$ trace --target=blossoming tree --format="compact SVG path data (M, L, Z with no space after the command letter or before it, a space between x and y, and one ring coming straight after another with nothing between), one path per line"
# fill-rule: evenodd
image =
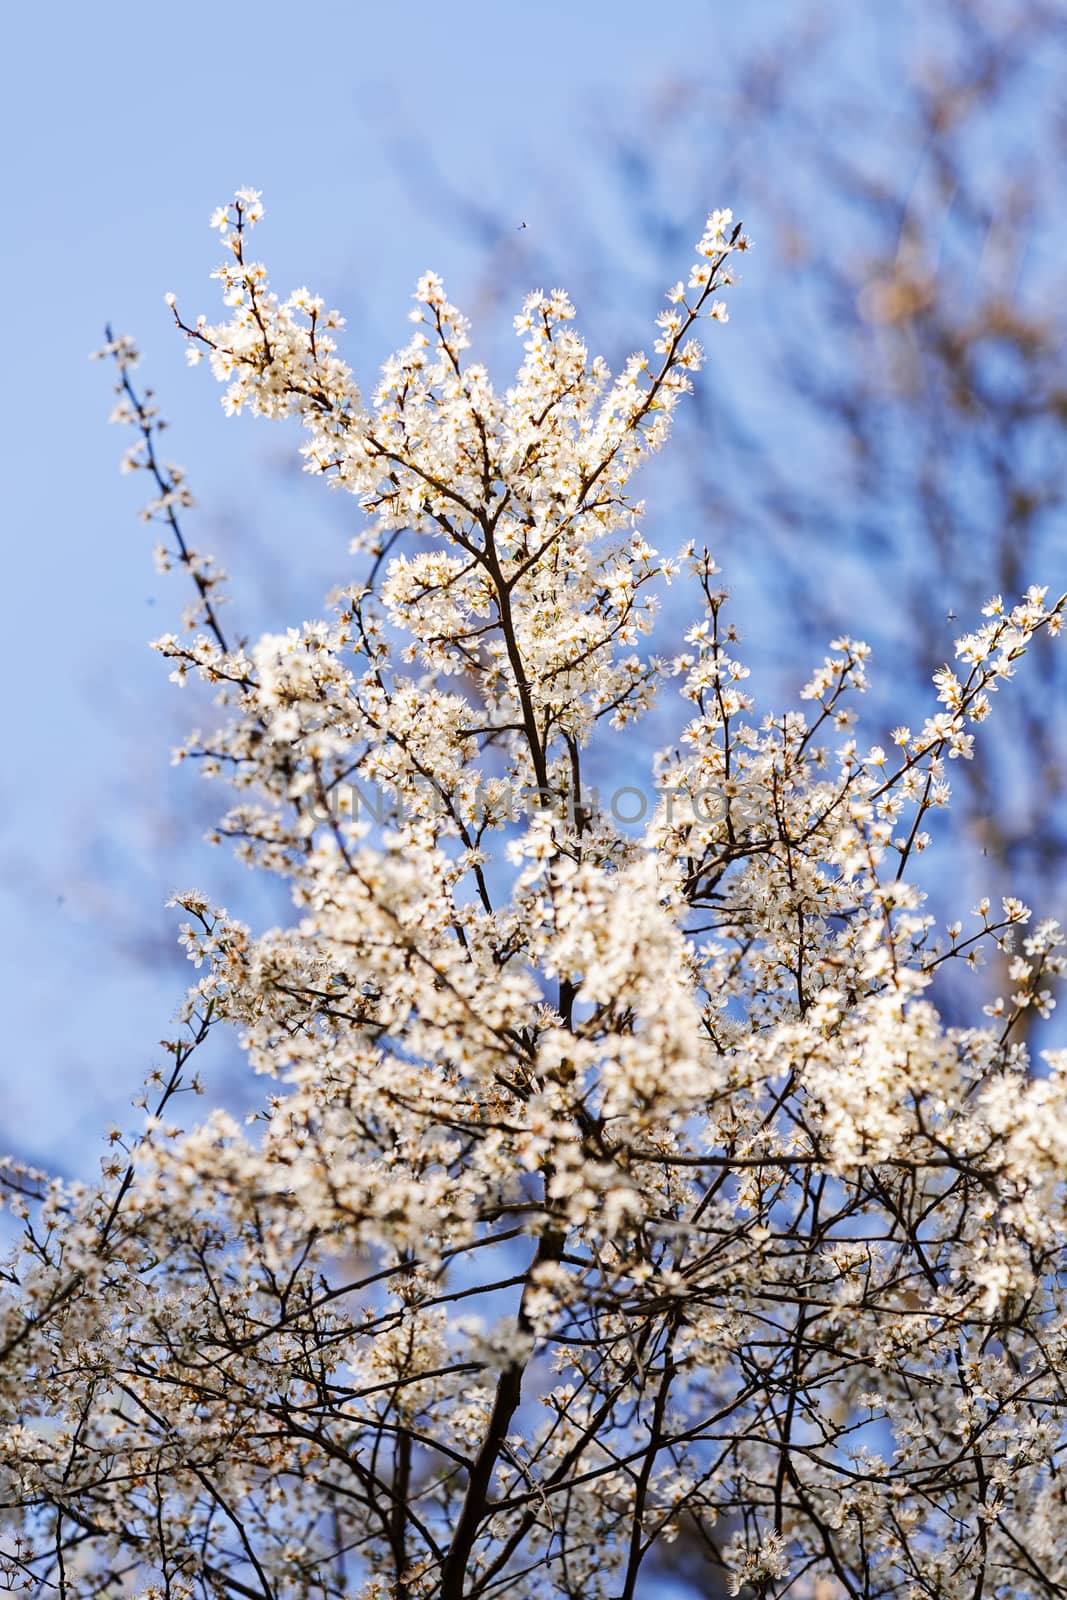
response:
M157 641L179 681L195 673L217 692L219 723L182 752L235 790L217 833L292 888L292 922L257 935L199 893L179 896L197 980L134 1130L113 1129L99 1184L59 1183L9 1164L2 1187L24 1230L6 1264L0 1318L0 1582L35 1595L397 1600L510 1597L625 1600L662 1591L672 1540L683 1526L708 1554L703 1592L872 1597L1062 1596L1067 1588L1065 1460L1067 1053L1032 1062L1015 1036L1021 1019L1048 1011L1064 960L1059 929L1011 898L937 932L907 874L947 780L1035 633L1058 633L1064 606L1034 587L1015 605L995 599L938 677L929 719L870 749L853 732L868 651L839 638L791 711L755 718L710 555L690 548L666 560L645 540L630 483L702 364L694 324L718 318L744 236L728 212L712 213L688 278L669 291L651 359L636 354L614 378L577 336L565 294L531 294L516 321L525 355L503 395L468 357L467 326L431 273L418 284L412 341L388 362L368 404L335 347L341 319L303 289L282 301L247 248L260 197L245 190L218 214L228 321L177 325L226 386L226 409L300 419L307 468L360 498L369 526L327 617L247 645L222 627L218 572L185 542L185 482L157 454L159 416L134 384L135 349L115 338L120 418L138 431L130 462L156 480L149 515L164 525L161 561L187 568L197 595L183 631ZM247 1126L222 1112L178 1120L195 1050L218 1025L233 1025L269 1092ZM649 782L654 804L636 828L598 800L592 782L657 695L683 712ZM938 973L992 945L1011 952L1012 991L965 1030L946 1030L936 1012ZM661 582L691 583L694 623L673 660L647 653Z

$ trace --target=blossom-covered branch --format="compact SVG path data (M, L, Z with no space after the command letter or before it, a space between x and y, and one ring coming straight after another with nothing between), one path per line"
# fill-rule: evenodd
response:
M124 401L199 610L157 648L216 692L219 724L182 751L235 790L217 834L292 888L292 921L257 934L201 894L185 893L184 945L200 974L186 1004L193 1038L229 1022L270 1092L247 1126L219 1109L189 1128L172 1121L184 1054L140 1128L114 1131L100 1187L10 1185L27 1232L6 1269L0 1395L1 1566L9 1586L69 1595L197 1596L633 1600L684 1526L734 1593L871 1596L1061 1595L1067 1587L1064 1427L1067 1054L1032 1062L1017 1035L1020 1018L1050 1011L1065 958L1059 927L1010 899L938 934L907 871L1001 687L1038 633L1059 633L1065 604L1032 587L1015 605L996 600L942 672L925 725L863 750L854 728L870 652L843 637L801 691L802 709L756 717L712 557L694 545L667 559L646 541L629 483L703 363L693 324L718 319L744 235L728 211L711 214L688 278L670 290L651 358L636 353L616 376L588 353L562 291L529 295L516 322L524 357L504 393L468 355L468 326L432 273L419 281L412 339L387 365L368 403L336 348L341 318L304 289L280 300L247 247L260 196L245 190L218 212L228 321L176 323L225 386L226 409L300 420L306 468L360 499L369 523L323 619L231 650L175 517L182 478L155 463L148 410L130 389L128 343L111 340ZM654 812L636 834L596 804L594 780L657 695L682 713L654 768ZM945 1029L935 1006L940 972L993 944L1009 953L1015 991L970 1029ZM661 585L689 580L697 617L673 657L647 652ZM350 800L356 782L397 798L389 827L377 827Z

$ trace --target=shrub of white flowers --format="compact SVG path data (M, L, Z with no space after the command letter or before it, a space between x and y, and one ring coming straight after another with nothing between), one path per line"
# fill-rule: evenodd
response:
M220 573L185 542L183 477L157 456L157 411L134 385L135 347L113 338L122 419L139 433L127 464L151 474L163 563L187 567L197 590L184 630L156 642L178 680L197 674L218 694L219 725L183 751L236 791L217 833L292 889L290 923L257 934L197 893L179 896L198 978L133 1131L113 1129L99 1184L58 1183L9 1163L1 1187L25 1230L4 1269L0 1332L0 1585L44 1596L246 1597L250 1600L625 1600L662 1594L678 1548L706 1561L698 1592L952 1600L1067 1594L1067 1196L1067 1051L1030 1061L1018 1024L1048 1010L1064 958L1059 928L1012 899L938 932L907 872L959 757L1037 631L1058 632L1065 604L1032 587L1016 605L996 599L942 670L927 720L870 749L857 740L852 698L865 687L866 646L842 637L800 693L804 709L755 716L711 557L690 547L669 561L645 541L629 483L702 365L695 322L718 318L744 236L727 210L711 214L689 277L669 290L651 358L633 355L616 377L586 351L565 293L530 294L516 323L525 353L505 393L468 356L467 326L432 273L417 285L413 333L365 402L335 344L341 318L304 289L280 300L247 247L260 196L248 190L217 214L228 321L177 325L226 386L226 409L301 420L307 468L358 497L368 519L358 575L330 597L328 617L245 646L220 625ZM656 697L681 711L649 782L656 803L637 829L597 803L589 777ZM216 1026L232 1025L268 1091L250 1125L221 1112L177 1122L193 1052ZM1013 991L964 1028L946 1028L936 1010L938 971L993 944L1011 951ZM693 623L674 660L643 653L661 581L691 582ZM390 796L385 822L362 799Z

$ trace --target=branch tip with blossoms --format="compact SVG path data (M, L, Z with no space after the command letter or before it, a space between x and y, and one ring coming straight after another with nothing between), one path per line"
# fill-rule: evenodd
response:
M176 561L186 570L194 584L198 601L184 613L183 625L187 632L205 624L221 652L229 650L216 611L225 598L220 589L227 575L216 567L212 555L202 555L186 544L178 513L195 505L182 468L159 457L156 447L159 435L168 427L157 406L151 389L138 393L131 376L142 357L134 341L128 335L115 336L109 326L105 331L105 344L93 354L93 359L112 359L117 372L116 399L109 421L133 427L139 436L122 457L122 472L147 471L156 491L139 512L142 521L162 523L173 543L160 542L155 551L157 571L168 572Z

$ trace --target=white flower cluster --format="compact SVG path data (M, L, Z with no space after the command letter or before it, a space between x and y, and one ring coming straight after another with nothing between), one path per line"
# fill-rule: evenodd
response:
M628 485L702 363L693 324L726 318L721 297L745 239L728 211L711 214L688 280L670 290L651 360L634 354L616 377L585 349L563 292L530 295L517 321L524 358L503 396L468 355L468 327L432 273L418 283L413 336L365 403L334 343L342 319L304 289L280 300L246 246L260 197L247 189L212 219L224 237L226 322L178 324L225 385L226 408L301 419L307 469L358 495L369 517L359 578L338 588L329 617L232 650L218 628L211 584L177 524L186 491L153 455L154 412L132 387L130 344L111 339L127 421L199 600L185 633L157 641L176 673L210 683L222 708L217 727L182 751L236 791L217 834L292 888L291 923L257 934L199 893L183 894L185 947L198 972L168 1064L150 1079L136 1128L111 1130L101 1184L81 1189L0 1168L0 1189L27 1222L0 1299L0 1582L35 1592L351 1600L632 1597L674 1539L698 1543L735 1593L931 1597L1062 1594L1067 1583L1063 1375L1067 1352L1067 1057L1030 1060L1027 1025L1050 1010L1065 958L1060 929L1012 899L938 935L907 870L992 699L1037 633L1058 633L1064 607L1034 588L1013 608L996 601L935 680L939 710L863 753L852 701L866 686L867 646L842 637L801 693L805 709L756 718L712 559L692 546L667 562L646 542ZM684 714L655 766L661 803L637 836L588 803L593 775L673 676ZM190 1055L218 1024L232 1024L270 1092L246 1125L224 1112L177 1121ZM993 944L1008 953L1014 991L973 1028L946 1028L936 1010L940 970ZM672 662L642 653L660 580L688 574L702 610ZM377 829L336 800L357 779L401 797L393 826ZM545 800L517 821L505 799L519 788Z

